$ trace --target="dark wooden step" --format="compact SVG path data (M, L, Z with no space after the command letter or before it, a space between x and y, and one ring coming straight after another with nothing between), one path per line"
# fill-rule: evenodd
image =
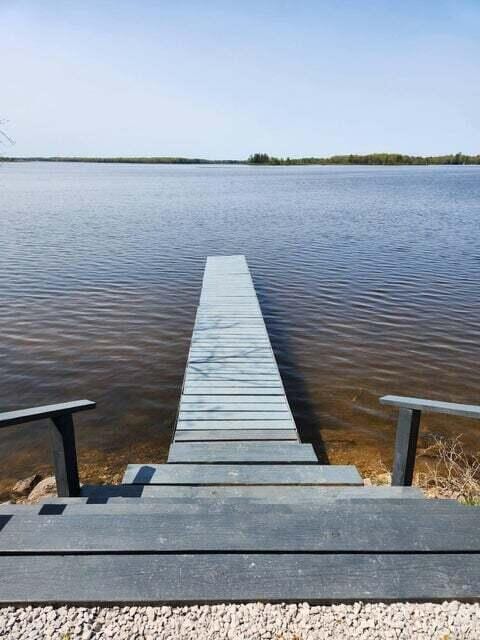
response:
M185 443L174 442L169 449L168 463L176 463L249 464L271 463L276 464L283 463L288 464L299 463L318 464L318 459L313 449L312 445L296 443L246 442L225 442Z
M113 498L106 502L92 502L85 498L57 498L34 505L24 504L16 504L13 510L0 505L0 514L7 515L29 515L33 516L60 515L64 516L81 515L93 516L100 515L145 515L178 513L187 516L198 514L202 517L207 513L223 512L227 513L229 509L247 514L252 513L264 513L266 503L252 499L219 496L197 501L191 498L165 498L161 499L147 498ZM323 498L323 500L305 502L299 508L299 503L287 502L280 502L270 503L270 513L278 516L284 513L303 513L316 510L318 505L325 504L337 504L337 508L341 509L345 500ZM398 504L400 498L370 498L355 498L355 504L368 507L371 500L375 503L372 507L377 508L380 504L389 508L391 504ZM451 509L451 514L457 506L462 516L462 506L455 502Z
M227 464L223 465L199 464L167 464L151 465L129 464L125 473L123 482L127 484L188 485L363 485L363 480L354 466L331 465L276 465L272 464L256 465Z
M202 504L200 509L145 514L111 515L60 515L0 514L0 554L19 553L64 553L195 552L242 552L401 553L480 552L480 510L444 501L381 501L371 500L304 505L271 505L267 511L261 505L221 506L213 510Z
M0 602L5 605L74 603L86 605L93 603L124 604L244 602L297 602L308 601L314 603L348 601L433 601L449 599L478 599L480 595L480 554L417 554L413 557L402 554L190 554L127 555L39 556L23 557L21 564L16 556L0 556Z
M425 499L423 492L415 487L400 487L378 486L371 487L355 486L296 486L292 485L274 486L170 486L126 484L122 485L87 485L82 487L83 498L64 498L50 497L42 502L47 503L69 503L73 501L86 501L104 503L114 500L124 500L134 503L138 501L165 501L238 500L268 504L285 503L317 503L322 501L368 499ZM11 506L2 505L0 510Z

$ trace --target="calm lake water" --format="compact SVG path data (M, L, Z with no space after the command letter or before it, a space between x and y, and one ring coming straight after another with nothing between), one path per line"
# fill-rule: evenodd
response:
M22 163L0 165L0 410L5 410L85 398L98 401L97 411L79 414L76 420L82 480L118 479L125 463L161 461L165 456L172 430L206 255L246 254L297 423L305 439L320 439L330 462L355 462L366 473L381 460L390 465L394 430L394 412L379 405L378 396L391 393L480 404L480 167L289 167L121 165ZM0 430L0 495L18 478L50 466L46 424L37 423ZM424 429L463 435L472 447L479 444L480 423L435 415L424 420Z

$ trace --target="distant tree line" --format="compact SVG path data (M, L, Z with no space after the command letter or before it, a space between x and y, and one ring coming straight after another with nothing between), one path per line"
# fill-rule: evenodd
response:
M467 155L460 153L437 156L414 156L395 153L376 153L364 155L351 154L347 155L338 155L327 157L278 158L264 153L256 153L251 155L248 159L248 164L278 165L312 165L316 164L321 165L449 165L480 164L480 155Z
M94 163L113 163L148 164L238 164L242 161L226 160L210 160L198 158L170 157L89 157L71 156L67 157L59 156L51 157L6 157L0 158L0 160L12 162L33 162L37 161L46 162L71 162Z
M386 165L390 166L397 165L480 165L480 155L467 155L460 153L438 156L415 156L392 153L378 153L363 155L352 154L327 157L278 158L264 153L254 153L246 160L211 160L200 158L170 157L65 157L0 157L0 162L25 162L32 161L55 162L121 163L146 164L199 164L250 165Z

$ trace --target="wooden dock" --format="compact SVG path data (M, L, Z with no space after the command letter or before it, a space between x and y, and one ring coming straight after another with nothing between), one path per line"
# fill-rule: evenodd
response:
M128 465L121 486L83 486L78 496L49 499L38 505L0 505L0 603L192 603L240 601L308 601L312 602L472 599L480 598L480 510L449 500L427 500L419 490L411 487L365 487L355 466L320 465L312 446L300 441L244 256L208 257L186 369L176 425L167 463L150 460ZM76 478L66 471L60 454L74 443L71 411L91 408L91 404L73 403L30 412L29 419L51 417L55 422L57 468L66 495L75 495ZM3 414L4 425L20 423L26 412Z

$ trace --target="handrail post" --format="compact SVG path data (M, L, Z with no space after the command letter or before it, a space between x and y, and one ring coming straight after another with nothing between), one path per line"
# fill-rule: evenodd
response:
M77 460L75 440L74 427L72 414L70 413L50 418L52 419L51 432L52 450L57 490L58 497L72 497L80 495L80 485Z
M413 476L417 444L421 415L421 411L414 409L400 408L398 417L392 478L392 485L397 486L411 486L413 480Z

